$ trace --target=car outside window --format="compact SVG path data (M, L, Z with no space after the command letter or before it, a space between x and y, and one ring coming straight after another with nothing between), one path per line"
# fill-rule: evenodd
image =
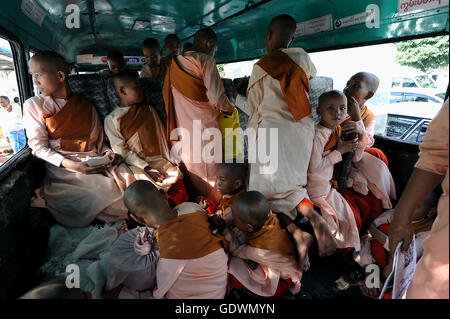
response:
M397 115L388 115L388 117L386 123L386 130L385 135L389 137L399 138L407 132L417 121L416 119L413 119Z

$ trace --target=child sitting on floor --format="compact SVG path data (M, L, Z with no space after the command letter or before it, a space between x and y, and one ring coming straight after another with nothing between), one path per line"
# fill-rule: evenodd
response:
M122 235L116 240L111 248L111 250L106 289L111 290L121 285L123 285L118 299L144 299L149 294L148 290L153 289L156 283L156 267L159 256L158 246L156 242L156 232L154 228L144 227L138 227L129 231Z
M247 172L246 165L242 163L220 163L216 172L216 187L222 197L217 207L215 206L212 200L204 197L200 197L199 200L203 206L211 216L214 213L229 221L231 220L231 206L236 197L246 191L244 183ZM216 207L215 211L212 211L212 207Z
M158 189L162 189L168 194L169 202L172 207L188 200L188 196L182 180L182 174L178 166L172 163L164 127L153 107L143 102L143 97L137 74L127 72L117 75L113 78L116 91L120 98L121 104L105 118L105 131L110 141L111 147L115 152L123 157L133 172L136 179L146 179L152 182Z
M239 195L232 204L232 215L235 225L243 234L235 230L236 237L226 233L226 239L230 241L229 250L233 256L230 260L229 270L231 286L237 289L243 289L251 294L264 297L280 297L290 290L294 295L300 291L300 281L303 273L296 260L296 252L295 247L287 232L280 227L277 216L271 212L269 204L263 195L256 191L250 191ZM245 243L241 242L245 237Z
M349 152L356 151L358 143L356 139L348 141L344 141L339 137L340 125L347 115L347 98L341 91L334 90L323 93L319 98L319 105L317 109L317 113L320 118L320 123L316 124L314 141L308 171L308 175L307 190L311 200L315 205L321 209L322 217L326 222L335 239L337 244L337 248L355 248L358 252L360 247L358 226L351 208L342 195L333 187L331 182L333 175L334 164L342 161L342 155Z
M217 299L225 298L227 283L227 266L228 258L223 248L223 236L213 233L208 217L198 204L190 202L180 204L172 210L163 194L155 188L153 184L148 181L141 180L135 182L129 186L124 195L124 201L129 210L131 217L144 226L156 228L156 238L159 248L160 257L157 266L156 275L157 287L153 291L153 297L159 299L163 298L176 299L186 298Z

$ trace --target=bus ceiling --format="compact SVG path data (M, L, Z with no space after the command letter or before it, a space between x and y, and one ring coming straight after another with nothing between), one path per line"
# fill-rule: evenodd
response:
M264 34L269 21L278 14L287 13L293 16L299 24L293 46L302 47L309 52L397 41L404 39L449 33L448 0L348 0L344 1L318 0L182 0L150 0L146 1L112 0L19 0L4 5L0 13L0 26L14 34L23 41L25 46L43 49L51 48L61 53L70 61L75 62L78 55L87 54L104 55L113 48L122 50L127 55L142 55L141 44L146 37L155 37L162 43L166 34L175 33L185 42L191 40L195 31L202 27L212 27L219 37L219 48L216 57L218 63L246 60L265 55Z

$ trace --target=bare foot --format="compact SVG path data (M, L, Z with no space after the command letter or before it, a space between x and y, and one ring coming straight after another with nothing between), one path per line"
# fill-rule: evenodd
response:
M328 226L321 216L310 206L302 205L297 208L300 214L307 217L310 221L314 231L316 237L318 242L319 252L320 257L328 256L332 254L336 251L337 246L336 242L329 229Z
M310 265L309 264L308 255L308 251L312 244L314 239L312 235L311 235L306 232L304 232L300 229L293 223L288 225L287 229L294 239L296 243L296 247L299 255L299 266L303 271L307 271Z

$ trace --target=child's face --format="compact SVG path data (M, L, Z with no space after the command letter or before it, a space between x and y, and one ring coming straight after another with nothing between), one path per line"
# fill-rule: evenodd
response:
M240 230L244 232L250 232L249 225L241 220L233 209L232 210L232 215L235 226Z
M146 63L151 67L156 67L160 65L161 54L161 50L154 48L145 48L144 46L143 51Z
M122 73L125 69L126 64L125 61L117 61L113 59L108 59L107 61L109 69L113 74L117 74Z
M121 99L124 99L127 105L129 105L138 104L142 102L143 98L141 87L139 82L138 79L134 79L136 80L131 81L124 86L120 88L121 94Z
M317 112L321 119L321 123L325 126L329 128L333 128L339 126L345 118L347 113L347 102L346 98L342 97L337 97L335 98L329 98L323 101L321 105L318 107Z
M221 195L225 195L233 193L236 190L243 184L240 180L235 180L229 169L225 169L220 167L217 169L216 178L216 186L218 190Z
M31 59L29 66L29 73L31 74L34 83L38 89L41 94L45 96L49 96L60 90L63 85L66 78L64 72L60 71L55 71L44 62Z
M165 41L164 47L166 50L169 56L174 56L179 54L180 44L178 43L180 42L175 39L170 39Z
M347 83L347 84L343 91L345 95L349 95L354 97L358 103L360 107L364 106L365 102L373 96L374 92L370 90L363 78L359 77L352 77Z

